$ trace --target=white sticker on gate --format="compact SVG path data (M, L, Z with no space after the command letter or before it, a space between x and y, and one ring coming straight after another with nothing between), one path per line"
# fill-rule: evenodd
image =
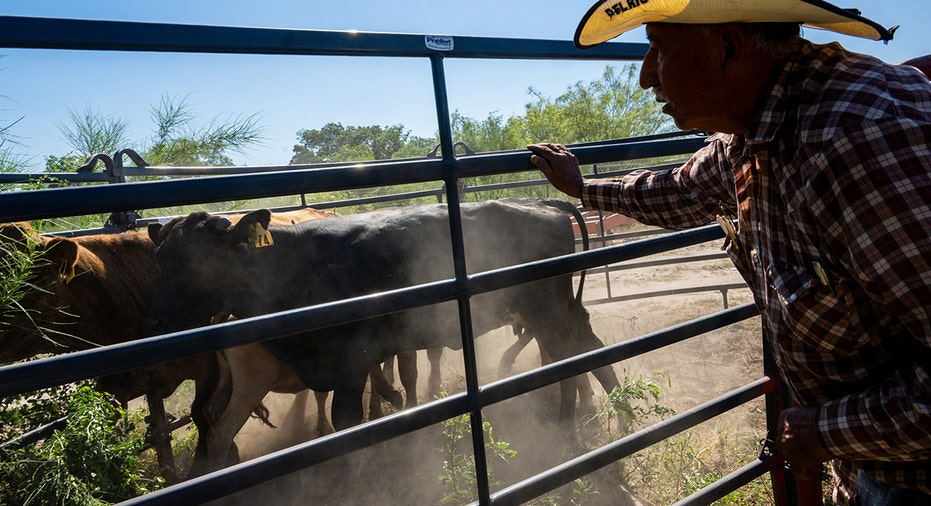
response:
M439 36L427 35L425 38L425 46L429 49L440 51L451 51L454 47L454 41L453 37L445 36Z

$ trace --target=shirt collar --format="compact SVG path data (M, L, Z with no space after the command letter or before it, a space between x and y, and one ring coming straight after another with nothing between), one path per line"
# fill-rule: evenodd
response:
M803 39L799 48L783 61L770 78L769 82L763 90L761 97L765 97L760 103L753 126L746 138L747 142L750 146L771 142L776 136L778 132L790 118L789 107L793 93L793 87L798 87L800 69L804 68L803 62L811 52L811 43Z

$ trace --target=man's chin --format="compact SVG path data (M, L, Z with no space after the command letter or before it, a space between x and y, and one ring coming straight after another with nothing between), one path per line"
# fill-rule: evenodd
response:
M678 113L677 109L669 103L665 103L662 108L662 112L667 115L671 117L678 128L682 130L690 129L684 124L684 118L680 115Z

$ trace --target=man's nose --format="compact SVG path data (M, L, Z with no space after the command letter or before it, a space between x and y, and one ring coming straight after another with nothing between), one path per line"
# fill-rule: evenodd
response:
M649 89L654 86L658 85L658 78L656 74L656 60L654 51L651 47L647 52L642 63L639 76L639 83L642 89Z

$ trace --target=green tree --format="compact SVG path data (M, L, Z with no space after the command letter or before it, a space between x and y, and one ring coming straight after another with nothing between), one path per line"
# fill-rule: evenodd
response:
M80 114L72 110L68 110L69 122L59 125L59 131L70 149L69 153L61 156L47 156L45 168L49 171L70 171L84 163L87 157L100 153L111 154L122 148L140 146L137 151L150 165L181 166L233 165L230 153L237 152L242 153L249 147L263 141L262 131L257 114L245 116L231 114L224 118L217 116L205 124L198 125L186 99L174 99L164 95L157 106L150 106L151 118L155 127L152 138L134 142L129 137L129 122L89 109Z
M63 158L70 156L85 157L100 153L111 154L117 150L129 144L129 128L130 124L126 121L109 115L105 115L88 107L80 113L72 109L67 110L69 119L67 123L58 123L58 129L65 143L71 148L71 152Z
M535 100L525 105L524 114L505 119L498 113L493 113L483 120L472 119L457 112L451 115L454 139L463 142L478 152L521 149L530 142L557 142L569 144L646 135L673 130L674 125L658 106L651 92L639 87L636 64L631 64L619 70L607 65L600 79L585 83L580 81L571 86L561 95L555 98L546 97L531 87L528 91Z
M662 112L649 91L639 88L636 64L631 64L619 70L611 66L606 67L600 79L585 83L580 81L571 86L561 95L555 98L546 97L532 88L528 92L535 100L525 105L524 114L506 119L494 112L484 120L478 120L454 113L452 118L453 134L455 139L464 143L477 152L523 149L530 142L556 142L571 144L639 136L674 130L674 125ZM539 178L539 174L534 171L526 174L505 174L480 177L468 182L472 186ZM475 194L479 200L518 194L522 196L544 196L549 188L528 187L520 190L496 190Z
M436 141L413 136L400 124L389 126L351 126L345 127L340 123L328 123L321 128L309 130L305 129L297 132L299 143L294 146L291 164L329 163L336 162L391 159L399 156L424 156Z
M546 98L531 88L530 93L537 99L526 106L524 117L512 126L520 129L525 142L543 142L579 143L610 139L617 139L675 130L674 126L655 101L652 93L639 87L637 65L631 64L619 70L607 65L601 79L587 83L579 82L570 87L566 92L555 99Z
M219 116L214 118L205 125L196 126L194 122L196 118L185 99L178 100L163 96L159 105L150 107L151 117L156 129L149 148L145 151L143 158L152 165L169 166L202 166L233 165L229 152L244 153L247 148L263 141L262 131L256 114L246 116L232 114L221 120Z
M457 111L452 114L451 121L454 139L458 142L462 142L475 151L487 152L514 149L514 139L510 138L508 124L501 114L496 112L490 113L486 119L480 121L462 115Z

